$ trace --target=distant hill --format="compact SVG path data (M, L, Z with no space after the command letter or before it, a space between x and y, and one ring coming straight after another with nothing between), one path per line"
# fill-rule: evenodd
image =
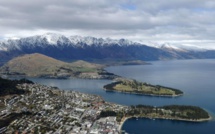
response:
M1 42L0 43L0 65L8 61L13 58L21 55L26 54L38 53L46 55L53 58L65 61L79 60L83 60L87 61L92 60L104 60L108 59L117 60L141 60L145 61L154 60L179 59L205 58L215 58L215 50L204 50L198 51L185 49L181 49L171 48L167 46L159 47L151 47L144 44L139 43L130 41L125 39L117 39L88 37L74 36L66 36L58 34L52 33L46 33L48 34L34 36L18 39L11 39Z
M98 64L94 64L83 61L78 61L71 63L64 62L38 53L34 53L36 54L28 54L21 56L15 58L9 61L4 65L0 68L0 72L1 74L10 75L22 75L32 77L36 77L57 78L67 78L71 77L86 78L101 78L106 77L98 74L105 71L101 69L102 66Z

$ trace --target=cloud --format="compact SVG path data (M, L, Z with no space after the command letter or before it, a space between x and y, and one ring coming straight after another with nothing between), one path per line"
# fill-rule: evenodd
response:
M36 34L42 34L46 32L56 32L71 35L77 34L85 36L107 37L118 38L127 38L133 40L142 40L157 41L162 40L171 41L192 40L214 40L215 26L215 0L150 0L152 1L144 0L86 0L42 0L24 0L20 1L10 0L0 0L0 38L7 38L15 36L21 37ZM196 43L200 46L204 44Z

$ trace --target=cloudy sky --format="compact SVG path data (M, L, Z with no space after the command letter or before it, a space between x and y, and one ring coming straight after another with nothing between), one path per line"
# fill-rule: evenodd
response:
M215 47L215 0L0 0L0 40L17 37L23 37L47 33L48 32L53 32L67 35L74 35L117 38L126 38L134 41L151 42L156 42L160 43L169 42L175 44L195 45L203 47Z

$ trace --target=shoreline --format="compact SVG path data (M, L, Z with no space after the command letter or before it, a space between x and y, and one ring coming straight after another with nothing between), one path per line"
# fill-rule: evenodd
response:
M152 118L148 117L141 117L135 116L125 117L124 116L120 122L119 129L120 133L121 132L125 130L122 130L122 127L127 120L129 119L136 118L140 118L153 119L157 119L170 120L179 121L194 122L199 123L203 122L210 121L214 118L213 117L209 115L209 118L205 119L199 119L195 120L187 119L182 119L178 118L180 119L173 118L169 118L155 117Z
M133 92L135 93L131 92L125 92L116 90L112 90L104 88L103 88L105 91L110 92L116 92L128 94L140 95L145 96L158 97L164 97L171 98L183 96L183 94L175 95L161 95L147 94L141 93L137 93Z
M133 117L123 117L121 121L120 120L119 130L121 134L122 130L123 132L122 127L127 120L131 118L135 118Z
M122 128L124 124L128 119L133 118L142 118L155 119L159 119L172 120L181 121L196 122L202 122L209 121L213 119L211 115L210 114L208 118L204 118L195 120L189 119L185 119L177 117L165 117L159 116L155 117L151 116L146 116L148 117L144 116L135 115L133 116L123 117L120 122L119 125L119 131L122 131ZM63 91L64 91L66 90L60 89ZM97 95L101 97L103 96ZM115 102L114 104L116 104Z

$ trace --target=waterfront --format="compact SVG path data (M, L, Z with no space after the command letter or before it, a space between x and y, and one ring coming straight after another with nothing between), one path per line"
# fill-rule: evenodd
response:
M165 105L170 103L175 104L179 104L192 105L199 106L206 109L214 116L215 110L215 106L213 102L215 101L215 96L214 98L215 91L214 86L215 88L214 78L215 80L215 60L184 60L180 61L162 61L152 62L152 65L140 66L127 66L111 67L107 69L109 71L125 77L132 78L142 81L148 82L154 84L158 84L172 87L180 89L185 92L184 96L177 98L169 99L151 98L152 101L158 100L157 104ZM185 133L190 134L203 134L201 133L213 134L215 131L213 127L215 124L214 120L209 122L201 123L197 123L178 121L165 120L135 119L128 119L125 123L121 129L125 130L130 133L141 134L145 133L148 134L156 134L158 133L165 134L174 132L174 134L183 134ZM150 102L146 104L151 104Z
M126 66L118 66L106 68L108 72L109 71L118 75L139 80L140 81L167 86L180 89L185 92L184 96L173 98L154 97L138 95L126 94L120 93L106 92L102 89L103 85L112 82L108 80L89 80L75 79L65 80L43 79L34 78L33 81L48 85L57 86L62 89L68 90L73 89L82 92L101 95L106 101L108 101L125 105L130 105L141 104L159 106L173 104L192 105L199 106L206 109L208 111L213 115L215 112L215 108L214 104L215 98L214 96L215 92L215 85L214 81L215 77L215 60L183 60L181 61L162 61L152 62L152 65ZM141 119L137 120L130 119L126 121L122 128L130 133L140 133L155 134L159 132L164 133L171 133L173 127L175 130L180 129L179 133L187 133L194 134L203 132L209 134L215 132L213 128L215 122L213 121L208 122L204 123L190 123L178 121L171 121L169 120L165 121L167 129L165 128L166 131L162 131L163 127L157 128L160 125L160 120L156 120L152 122L151 127L143 124L149 120ZM156 127L156 133L154 131ZM182 125L175 125L180 124Z
M138 120L135 118L130 118L132 119L128 119L124 124L122 129L126 130L129 134L174 134L205 134L213 134L214 132L214 123L212 122L206 122L198 123L194 122L176 121L172 120L156 119L155 120L151 119L143 118L139 118Z

